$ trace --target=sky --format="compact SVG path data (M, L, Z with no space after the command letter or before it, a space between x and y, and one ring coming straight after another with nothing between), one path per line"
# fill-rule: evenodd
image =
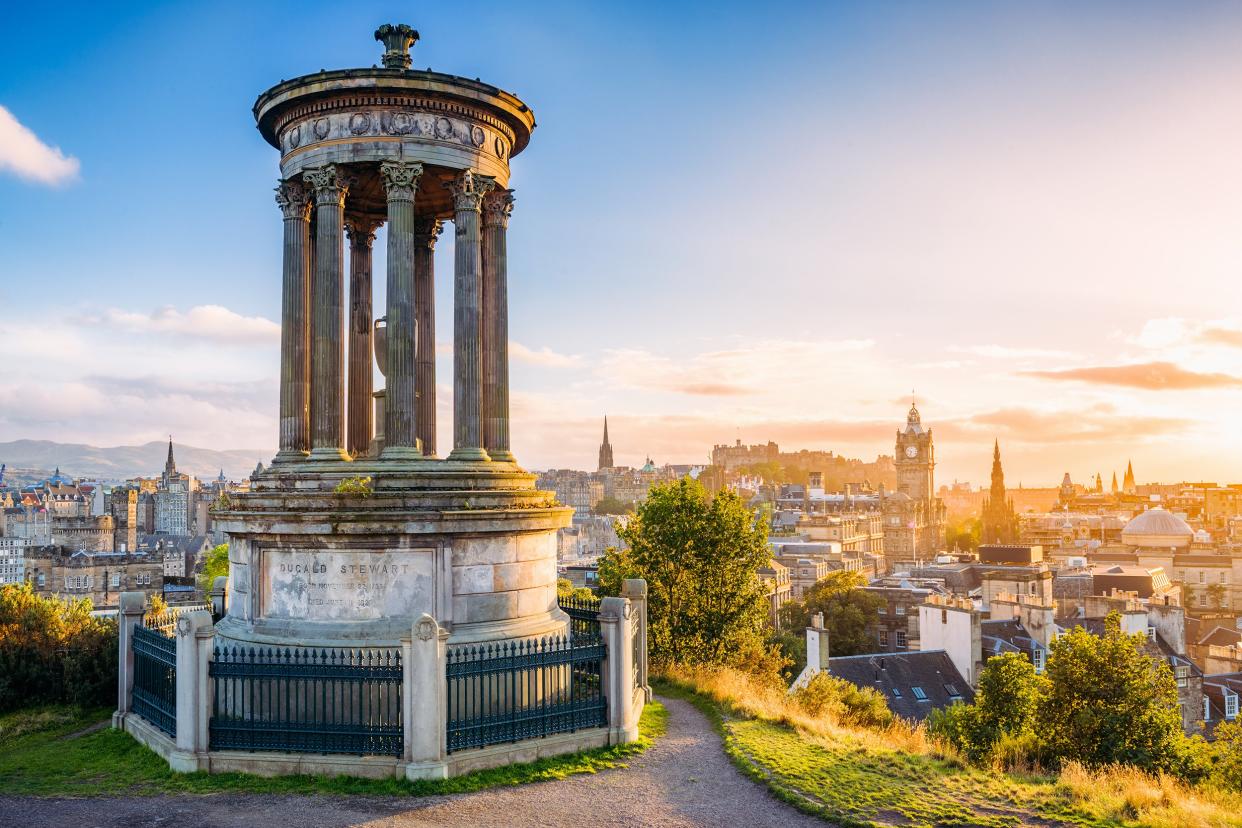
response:
M1234 3L472 3L302 3L9 3L0 36L0 442L24 437L117 446L165 438L208 448L275 448L282 226L272 195L279 158L255 131L250 109L258 94L286 77L378 63L377 24L404 21L421 31L413 65L484 80L516 93L533 108L539 125L528 149L512 161L517 205L508 231L513 443L527 468L593 468L605 413L619 464L706 462L714 443L777 441L783 448L821 448L867 459L889 452L914 394L937 443L938 480L987 484L993 439L1000 439L1008 483L1036 486L1134 468L1139 481L1242 480L1242 150L1242 5ZM441 446L450 445L452 243L446 233L437 250ZM384 270L382 230L374 267Z

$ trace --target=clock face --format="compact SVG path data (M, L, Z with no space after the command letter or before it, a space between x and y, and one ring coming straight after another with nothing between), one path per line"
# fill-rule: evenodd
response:
M918 450L917 446L911 445L906 447L905 452L906 457L912 459L918 457Z

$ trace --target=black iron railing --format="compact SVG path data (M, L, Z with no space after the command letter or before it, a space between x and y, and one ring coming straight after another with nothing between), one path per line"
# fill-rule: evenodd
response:
M214 681L212 717L210 723L210 745L213 750L279 751L369 755L402 755L404 742L402 706L402 666L400 650L323 649L248 647L216 647L209 671Z
M135 624L131 643L134 659L134 677L132 693L132 711L172 737L176 735L176 641L158 630Z
M558 598L558 605L570 618L570 630L574 640L591 639L596 639L600 638L599 613L602 602L598 599L586 599L563 596Z
M447 748L449 752L542 737L608 725L607 702L603 687L602 665L606 655L605 644L597 637L583 640L569 637L456 647L449 650L447 660L448 699Z

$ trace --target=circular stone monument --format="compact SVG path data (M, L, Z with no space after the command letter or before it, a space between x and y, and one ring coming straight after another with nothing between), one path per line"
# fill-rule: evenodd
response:
M282 154L275 197L283 218L283 288L279 451L269 468L252 481L252 489L218 505L213 516L229 538L229 610L215 630L227 642L311 646L396 646L423 612L451 631L450 644L564 633L568 620L556 605L556 529L568 525L572 511L534 487L535 476L517 466L509 442L506 233L513 204L509 160L525 148L535 125L533 113L518 97L477 80L410 68L409 50L419 35L407 26L382 26L375 35L385 46L381 68L324 71L279 83L261 95L253 108L260 134ZM437 453L433 250L445 221L453 222L453 444L442 458ZM371 246L381 225L387 233L386 306L372 307ZM376 344L383 346L384 390L371 387Z

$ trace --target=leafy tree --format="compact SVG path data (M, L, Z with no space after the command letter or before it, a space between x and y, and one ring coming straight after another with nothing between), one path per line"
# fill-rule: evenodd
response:
M1236 791L1242 791L1242 721L1224 721L1215 726L1212 748L1214 764L1211 777L1221 786Z
M794 691L793 698L805 712L814 717L829 717L842 725L876 729L885 728L893 722L894 717L883 694L870 687L859 687L847 680L822 672L817 674L804 686Z
M633 518L618 533L629 548L608 551L598 566L601 593L617 595L625 578L645 578L648 584L649 652L653 662L736 664L753 658L763 647L766 616L766 591L757 571L770 560L766 524L756 520L744 502L733 492L723 491L710 498L700 482L687 478L652 487Z
M558 599L565 598L584 600L593 600L596 598L595 594L591 589L584 587L575 587L569 579L565 578L558 578L557 583L557 589Z
M38 596L29 583L0 586L0 712L32 704L63 703L96 706L114 704L116 699L118 643L116 619L91 617L92 605L89 599L67 600Z
M1227 590L1224 584L1216 583L1208 586L1206 591L1209 597L1209 605L1220 608L1225 608L1227 604Z
M620 500L614 497L606 497L602 499L593 507L592 512L597 515L626 515L633 511L634 506L633 502Z
M221 544L214 547L206 556L202 570L199 577L199 585L204 593L209 593L213 586L216 576L229 576L228 544Z
M792 631L799 631L809 626L814 613L823 613L825 627L828 631L831 651L834 656L854 655L876 651L877 642L867 630L868 625L878 620L878 610L886 603L882 598L859 589L867 583L862 573L836 569L817 582L805 592L802 600L789 602L781 610L782 628Z
M928 720L929 732L952 744L973 760L978 761L990 756L998 743L1034 745L1036 733L1035 725L1038 706L1048 689L1046 679L1036 674L1033 665L1025 656L1015 653L1005 653L989 659L980 675L975 702L971 705L958 704L935 712Z
M972 552L976 551L981 542L982 522L979 518L968 518L960 520L951 521L946 524L946 548L950 550L955 549Z
M1152 658L1141 650L1145 636L1123 634L1118 614L1109 613L1104 636L1095 636L1078 627L1052 641L1047 669L1049 688L1037 704L1036 723L1047 757L1055 762L1074 759L1092 768L1109 764L1129 764L1151 771L1184 772L1188 746L1182 730L1175 678L1164 660Z

